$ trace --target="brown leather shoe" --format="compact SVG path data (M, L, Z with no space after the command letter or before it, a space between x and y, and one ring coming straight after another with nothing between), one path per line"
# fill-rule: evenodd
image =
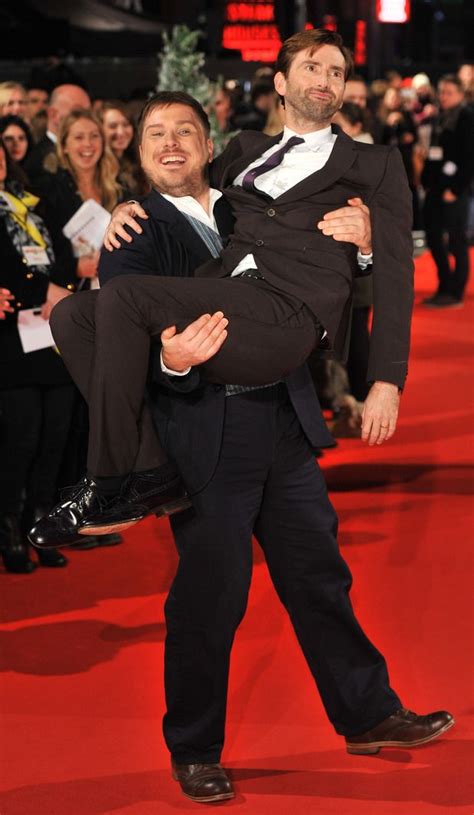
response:
M383 747L412 747L425 744L440 736L454 725L455 721L451 714L445 711L439 711L424 715L419 715L403 708L381 722L372 729L363 734L346 738L347 753L359 755L376 754Z
M179 782L183 794L195 802L210 803L231 799L235 794L229 777L221 764L177 764L172 760L172 777Z

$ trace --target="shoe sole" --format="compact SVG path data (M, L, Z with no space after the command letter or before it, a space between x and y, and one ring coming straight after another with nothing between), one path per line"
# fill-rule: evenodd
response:
M191 800L195 802L202 803L209 803L221 801L225 800L229 800L235 797L235 791L209 796L193 796L185 792L181 786L181 791L184 796ZM173 769L172 772L172 778L179 783L179 780Z
M455 720L453 719L435 733L422 739L408 742L398 741L377 741L364 744L346 743L346 749L349 754L356 755L373 755L378 753L383 747L390 747L410 749L410 748L423 745L432 741L446 732L455 724Z
M457 303L437 305L435 304L423 303L422 305L426 308L430 308L435 310L444 309L459 309L463 308L464 303Z
M168 516L192 507L190 500L187 505L183 506L183 499L182 498L164 505L160 505L154 509L150 509L148 513L135 520L116 523L103 526L97 525L90 527L83 527L78 531L80 535L89 536L105 534L123 531L138 523L149 515L156 514L156 517ZM158 516L158 510L160 513Z

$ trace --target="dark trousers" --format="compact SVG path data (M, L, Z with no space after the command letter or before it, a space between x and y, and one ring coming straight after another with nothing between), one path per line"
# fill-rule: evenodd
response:
M467 195L460 196L457 200L451 203L444 202L440 193L428 192L426 196L424 207L424 220L427 244L431 252L437 268L439 282L438 293L451 296L457 299L462 300L469 273L469 259L467 233L468 213L469 200ZM449 258L450 253L454 256L455 266L451 270Z
M119 277L109 282L99 291L80 293L73 298L66 298L54 308L51 318L52 332L70 373L88 403L90 424L88 470L94 476L116 476L153 467L164 461L157 444L151 440L151 421L143 414L144 396L148 372L151 339L158 339L164 328L175 324L179 331L204 313L222 310L230 320L228 337L217 355L202 367L205 375L213 382L254 385L277 381L301 365L318 342L320 333L316 320L304 305L275 291L262 280L246 279L181 279L139 275Z
M220 458L212 480L193 500L194 509L172 516L171 522L180 558L178 569L165 606L167 633L165 648L165 679L167 710L164 720L164 734L170 752L179 763L219 762L224 739L229 663L234 636L246 608L252 569L252 531L262 547L274 586L290 618L329 718L338 733L349 736L364 732L402 706L390 687L385 660L370 642L356 620L349 598L351 575L337 547L337 518L328 497L323 477L282 384L267 389L228 397Z
M39 506L51 508L56 499L57 479L67 440L71 420L75 390L72 385L38 385L0 390L0 509L1 513L21 514L25 504L30 507Z

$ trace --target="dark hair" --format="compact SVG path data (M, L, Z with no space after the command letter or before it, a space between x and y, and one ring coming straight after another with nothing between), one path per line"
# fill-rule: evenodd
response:
M137 125L138 137L139 142L141 143L145 121L148 116L155 108L166 107L176 104L181 104L191 108L197 115L202 125L207 138L210 136L210 123L207 114L199 102L188 93L179 91L162 91L153 95L146 103L141 112Z
M15 125L21 129L26 136L28 145L27 150L27 156L33 145L33 140L30 128L24 119L16 115L10 114L0 117L0 136L2 136L7 128L11 125Z
M448 83L452 84L456 86L460 92L464 93L465 89L461 81L456 74L445 74L439 79L438 84L443 83Z
M346 81L353 81L363 83L367 88L367 85L366 81L362 75L354 73L351 73L346 79Z
M296 33L290 37L283 43L276 60L275 71L280 72L286 77L293 61L296 55L301 51L311 49L312 52L317 50L324 45L332 45L339 49L345 60L345 81L349 77L353 69L353 60L351 52L343 44L342 38L339 33L323 29L312 29Z
M0 148L4 151L6 166L6 173L5 186L7 190L16 191L20 188L24 189L27 182L25 174L16 162L11 159L7 148L3 141L3 139L0 135Z
M363 109L357 104L349 101L345 101L338 112L353 126L360 123L363 127L365 124L365 118Z

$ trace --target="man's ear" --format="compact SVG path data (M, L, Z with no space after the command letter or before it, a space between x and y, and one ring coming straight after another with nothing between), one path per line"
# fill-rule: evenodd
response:
M274 79L274 83L275 89L280 96L284 97L286 90L286 78L282 72L276 72Z
M208 158L209 163L211 163L213 159L214 153L214 144L211 138L207 139L207 144L209 155L209 160Z

